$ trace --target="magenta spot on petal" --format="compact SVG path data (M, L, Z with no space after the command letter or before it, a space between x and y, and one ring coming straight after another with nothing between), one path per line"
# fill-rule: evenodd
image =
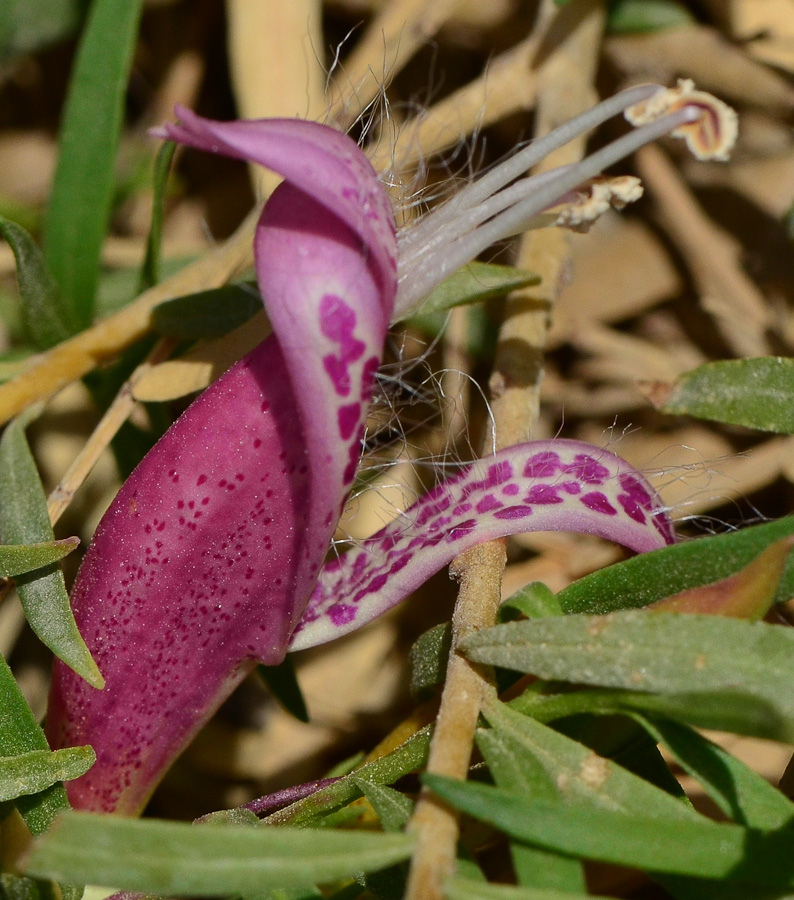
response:
M543 478L552 477L562 468L560 458L557 453L549 451L543 451L532 456L527 460L523 472L524 477Z
M559 484L558 487L568 494L572 495L576 495L580 493L582 489L581 484L575 481L567 481Z
M488 494L479 501L476 506L476 511L481 514L497 509L501 508L504 504L500 501L492 494Z
M611 504L605 495L600 492L591 492L579 498L581 503L593 511L612 516L617 515L617 511Z
M361 413L361 406L358 402L340 407L337 414L339 432L342 439L346 441L351 437L359 421Z
M516 483L510 483L502 489L503 494L507 496L514 496L518 494L520 490L520 486Z
M393 562L389 569L389 574L393 574L399 571L409 563L413 555L409 553L404 553Z
M646 510L651 508L652 504L652 498L648 491L635 476L628 473L622 473L619 477L619 483L621 487L632 499L634 503Z
M668 544L675 543L676 539L671 525L665 514L660 512L656 514L652 517L652 524Z
M457 516L465 513L469 511L473 508L471 503L466 502L460 504L453 509L453 515Z
M331 340L341 343L351 334L356 324L356 315L353 309L338 296L333 294L325 294L321 299L319 306L320 324L322 334Z
M546 504L556 504L564 502L564 498L559 496L559 486L544 484L536 484L531 487L524 498L527 503Z
M508 520L526 517L532 514L532 507L526 506L511 506L494 513L494 518Z
M505 483L513 477L513 468L511 462L507 460L502 461L489 467L486 479L486 488L493 488Z
M373 579L368 587L369 593L374 593L380 590L387 583L388 577L385 573L380 575L379 575Z
M355 619L356 614L356 610L354 606L349 605L342 603L337 603L328 608L328 615L333 625L338 627L349 623Z
M640 524L646 524L646 519L645 514L638 504L633 496L629 494L619 494L617 500L627 515L632 519Z
M447 536L447 542L453 542L461 539L464 537L477 527L477 520L473 519L469 519L455 525L450 531Z
M330 378L333 384L335 392L341 396L349 396L351 388L351 381L347 365L341 360L333 354L327 354L322 360L324 369Z
M574 462L563 467L564 471L589 484L602 484L609 478L610 474L609 470L595 459L587 454L577 454L574 458Z

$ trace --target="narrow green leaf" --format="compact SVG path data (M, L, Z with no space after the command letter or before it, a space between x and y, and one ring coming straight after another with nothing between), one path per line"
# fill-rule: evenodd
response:
M612 0L609 7L606 25L607 32L614 34L630 34L651 32L694 24L696 20L690 11L676 0Z
M449 900L612 900L601 895L592 895L583 890L577 891L565 891L523 886L519 887L497 884L487 884L462 878L458 876L447 883L446 896Z
M414 842L411 836L362 832L284 828L231 828L210 824L196 827L183 823L149 820L132 820L85 813L67 812L34 846L27 868L27 874L76 881L89 881L128 890L170 894L186 893L202 896L259 891L264 888L286 888L348 877L353 873L384 868L409 857Z
M162 232L166 190L170 168L176 148L175 142L166 141L159 150L155 160L153 183L153 197L151 223L147 238L146 253L139 283L139 293L155 285L160 281Z
M719 693L733 694L767 713L770 730L781 740L794 740L794 696L789 689L794 677L794 632L781 626L717 617L631 611L598 617L574 616L526 621L495 626L464 640L461 650L474 661L515 669L547 679L686 696Z
M700 782L709 795L724 813L739 824L761 829L775 829L794 819L794 804L760 775L744 763L688 726L676 722L635 716L656 741L664 746L682 767L686 771Z
M29 545L0 545L0 577L11 578L55 563L73 551L80 543L79 538L74 537L64 539L48 541Z
M646 608L650 612L670 612L690 614L719 615L751 620L761 619L768 613L778 593L779 587L794 541L794 537L789 536L772 544L750 563L734 575L709 584L687 589L657 602Z
M504 731L479 729L477 735L477 745L498 787L525 797L544 800L556 800L558 796L557 788L539 762L514 736ZM511 840L510 851L517 880L520 885L576 893L585 891L585 881L583 867L577 860Z
M44 734L23 696L5 660L0 655L0 757L11 757L32 751L49 751ZM32 833L39 834L48 828L57 814L68 807L65 790L58 784L35 796L20 798L16 804Z
M645 692L608 689L592 690L556 694L542 694L528 690L511 702L512 708L544 723L579 714L604 715L631 715L635 713L668 718L698 727L776 740L780 734L776 718L770 718L766 706L748 703L746 695L721 692L676 694L654 694Z
M521 269L502 265L472 262L457 271L443 281L422 301L402 318L411 318L447 311L455 307L467 305L496 298L526 286L539 283L539 276Z
M579 579L556 596L566 613L604 613L619 609L643 607L689 588L709 584L736 574L774 542L794 533L794 515L775 522L746 528L732 533L702 538L642 554ZM794 597L794 554L788 560L774 601L779 603Z
M410 818L413 808L413 803L407 796L388 787L353 778L353 780L374 809L386 833L401 833ZM380 871L360 876L358 880L366 886L368 890L381 900L403 900L409 871L407 862L403 861Z
M86 773L96 760L95 754L91 746L67 748L55 751L35 750L12 756L0 757L0 801L13 800L24 795L38 794L55 783L75 779Z
M256 313L262 310L262 301L255 286L243 282L180 297L162 303L153 310L152 321L154 329L161 334L187 341L192 341L204 338L220 337L246 322Z
M63 298L82 328L92 321L101 249L110 216L114 177L114 163L123 121L124 97L135 45L142 0L93 0L74 65L60 134L58 160L45 230L45 256Z
M664 412L674 414L685 414L700 418L743 426L759 430L790 434L794 432L794 358L774 357L760 357L740 360L727 360L707 363L685 374L672 384L654 386L651 397L654 404Z
M687 875L703 878L721 878L777 887L794 887L794 875L787 849L794 836L792 826L771 833L755 831L731 824L717 824L705 819L667 819L525 799L489 786L426 774L422 779L436 794L459 810L499 828L516 839L572 855L653 872Z
M403 830L410 818L413 808L413 802L405 795L389 787L353 777L353 781L372 806L381 822L385 831L391 833L397 833Z
M451 627L449 623L441 623L424 632L414 643L410 649L409 658L411 673L410 690L413 697L424 698L430 695L435 687L443 683L445 676L451 644Z
M430 740L430 727L427 726L413 735L387 755L363 765L333 784L263 819L264 823L275 825L302 825L332 810L340 808L361 796L361 791L355 782L365 780L375 784L391 784L407 774L418 770L426 764Z
M79 327L70 307L63 304L57 285L46 264L43 255L29 234L18 225L0 216L0 234L10 246L14 254L16 261L22 319L26 331L38 348L47 349L71 336Z
M588 806L668 819L696 820L700 817L693 809L671 795L629 771L613 761L597 755L588 747L498 702L488 703L485 712L486 717L498 734L509 739L538 765L542 767L550 781L556 786L560 801L567 804Z
M563 615L563 610L556 595L543 582L531 582L505 600L500 607L499 614L501 622L511 621L521 616L529 618L540 618Z
M4 0L0 7L0 63L17 56L36 52L73 34L79 25L87 5L87 0Z
M269 690L284 709L300 721L305 723L309 721L308 710L297 677L292 657L288 655L279 665L273 666L257 665L257 671Z
M0 536L5 543L22 544L53 541L54 537L47 510L46 497L24 431L25 421L19 417L8 425L0 442ZM36 634L57 656L95 687L102 688L104 680L79 633L69 603L62 572L56 563L47 567L16 577L17 590L29 623Z

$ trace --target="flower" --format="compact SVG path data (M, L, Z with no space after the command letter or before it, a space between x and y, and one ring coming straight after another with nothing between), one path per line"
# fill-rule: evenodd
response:
M269 167L286 178L265 206L254 237L257 278L275 332L196 400L129 477L99 526L77 577L72 600L77 623L107 681L104 691L93 690L62 663L56 663L46 730L53 747L92 743L98 756L94 768L68 786L76 807L131 814L140 810L171 761L256 663L277 664L289 650L313 646L358 627L391 607L464 549L489 538L530 530L571 530L599 534L642 552L674 541L672 530L660 501L639 473L606 450L566 440L525 444L483 459L432 491L359 549L322 566L356 470L368 404L390 320L408 314L434 285L500 237L559 218L579 225L590 213L571 216L571 205L584 207L577 189L634 148L676 128L698 129L704 106L682 102L581 163L516 182L521 173L556 146L619 112L653 100L662 108L660 87L644 86L620 94L531 145L397 237L387 195L374 171L353 140L317 123L287 120L212 122L178 108L179 124L157 129L157 135ZM584 192L591 207L627 200L625 186Z

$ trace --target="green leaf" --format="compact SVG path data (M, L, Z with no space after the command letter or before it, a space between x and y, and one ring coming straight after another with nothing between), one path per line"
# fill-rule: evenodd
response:
M414 643L410 649L409 658L411 673L410 690L413 697L424 698L430 695L435 687L443 683L445 676L451 644L451 623L441 623L424 632Z
M0 802L15 799L21 796L40 793L55 783L75 779L86 773L95 761L96 757L92 748L87 746L62 749L52 752L48 750L35 750L12 756L0 757Z
M0 655L0 757L11 757L32 751L49 751L44 734L23 696L5 660ZM39 834L48 828L57 814L68 807L65 790L58 784L35 796L21 798L15 803L33 834Z
M8 425L0 441L0 535L4 543L23 544L52 541L54 537L47 510L46 497L24 431L26 420L19 417ZM16 578L17 591L31 627L44 644L92 686L102 688L104 680L79 633L69 602L62 573L56 563Z
M69 36L76 31L87 7L87 0L4 0L0 7L0 63L26 53L33 53Z
M413 803L407 796L390 788L354 778L356 784L376 812L386 833L401 833L410 818L413 809ZM402 862L374 873L360 876L358 880L366 886L380 900L403 900L409 870L406 862Z
M159 150L155 160L153 183L153 191L152 214L149 232L147 238L146 253L139 283L139 293L155 285L160 281L161 273L161 256L162 234L166 190L170 168L176 148L176 143L167 140Z
M794 434L794 358L776 357L759 357L748 359L718 361L705 364L683 375L674 383L653 386L651 398L655 405L664 412L672 414L685 414L699 418L743 426L764 431Z
M610 34L629 34L651 32L694 24L696 20L690 11L676 0L613 0L609 5L606 28Z
M73 551L80 543L79 538L74 537L64 539L48 541L30 545L0 545L0 577L11 578L55 563Z
M191 342L203 338L220 337L246 322L256 313L262 310L262 300L255 286L245 283L237 283L176 298L158 305L153 311L152 320L154 329L164 335Z
M79 327L70 307L63 304L57 285L50 272L42 254L30 235L18 225L0 216L0 234L11 247L16 261L22 320L27 333L39 349L47 349L71 336Z
M605 715L631 715L635 713L666 717L698 727L773 739L780 733L775 718L770 718L766 706L747 702L746 695L725 693L654 694L637 691L625 691L609 689L553 694L541 694L529 689L510 703L511 707L542 722L548 722L578 714Z
M450 900L610 900L610 898L590 894L583 891L562 891L533 887L516 887L498 884L487 884L462 878L458 876L447 883L445 896Z
M110 215L114 184L114 163L123 121L125 93L135 45L142 0L93 0L74 64L59 140L59 155L45 228L45 257L65 302L81 327L85 327L92 321L101 250Z
M269 690L284 709L300 721L305 723L309 721L309 716L307 706L298 682L293 659L288 655L279 665L273 666L257 665L257 671Z
M477 745L498 787L523 796L552 800L558 799L558 792L554 784L539 762L514 736L504 731L479 729L477 735ZM579 861L544 850L511 841L510 850L517 881L522 885L563 891L573 893L585 891L584 871Z
M563 615L563 610L556 595L543 582L531 582L505 600L500 607L499 612L500 621L504 622L514 620L521 616L529 618L540 618Z
M629 771L615 762L597 755L588 747L498 702L488 703L484 712L489 722L500 737L512 741L513 748L542 768L550 782L556 786L558 799L565 804L581 805L661 818L688 820L699 819L698 814L678 799ZM540 799L551 800L549 795L537 795Z
M68 812L35 844L27 868L27 874L76 881L87 881L128 890L170 894L186 893L202 896L259 891L264 888L304 887L315 882L329 882L359 872L384 868L409 857L414 843L411 836L362 832L284 828L233 828L209 824L196 827L183 823L149 820L132 820L85 813Z
M657 742L663 744L685 771L698 780L724 814L740 824L761 829L775 829L794 819L794 804L785 796L751 768L691 728L676 722L655 719L651 721L638 715L637 718Z
M773 543L781 538L794 534L794 515L772 523L745 528L728 534L705 537L642 554L579 579L556 596L566 613L604 613L620 609L642 607L689 588L709 584L736 574ZM794 597L794 558L790 555L774 601L779 603Z
M526 799L490 786L427 774L422 779L438 796L459 810L498 828L516 839L571 855L654 872L733 880L777 887L794 887L794 877L788 853L794 830L789 826L776 832L755 831L731 824L717 824L705 819L668 819Z
M413 802L405 795L389 787L353 777L353 781L372 806L381 822L385 831L391 833L397 833L403 830L410 818L413 808Z
M363 765L338 781L300 801L263 819L264 824L304 824L332 810L339 808L363 795L356 783L365 780L375 784L392 784L408 773L416 771L426 764L430 740L430 726L426 726L414 734L390 753Z
M467 638L460 649L473 661L507 667L548 679L690 697L720 693L731 694L767 713L770 731L780 740L794 740L794 697L789 688L794 678L794 632L781 626L717 617L631 611L595 617L577 615L498 625Z
M646 608L650 612L670 612L690 614L717 615L752 620L762 619L768 613L777 595L790 552L794 543L794 537L789 536L776 541L736 574L709 584L691 588L658 601Z
M403 316L395 321L447 311L455 307L473 304L500 297L513 291L539 282L539 276L521 269L501 265L472 262L457 271L443 281L423 300Z

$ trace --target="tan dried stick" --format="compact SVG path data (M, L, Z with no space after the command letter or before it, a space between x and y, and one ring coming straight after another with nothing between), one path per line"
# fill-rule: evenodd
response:
M229 239L202 258L144 293L121 311L35 358L27 369L15 378L0 386L0 426L35 401L48 398L67 385L114 358L150 330L152 310L161 303L179 296L222 285L251 262L253 233L259 210L253 210Z
M154 366L168 357L173 350L176 343L173 339L167 338L159 341L148 357L133 373L121 388L85 444L61 480L49 495L47 503L51 524L55 525L92 469L119 429L130 415L136 404L134 393L135 384Z
M686 261L701 296L701 304L714 318L724 338L738 356L760 356L770 354L770 348L764 332L774 323L772 313L762 293L741 268L733 242L708 219L695 198L663 151L650 145L637 152L636 161L639 174L655 201L660 218L670 238L676 245Z
M394 146L387 146L385 141L369 153L376 169L380 171L392 168L399 170L409 169L424 159L447 149L478 130L508 115L532 108L535 96L535 81L532 64L541 36L536 28L527 38L492 61L479 78L456 91L426 111L412 118L401 127Z
M425 41L431 38L454 12L458 0L392 0L378 14L365 31L331 85L330 94L333 99L328 111L328 120L344 130L357 119L391 79L406 63Z
M461 583L452 626L452 645L442 699L430 749L427 771L461 779L466 778L479 711L486 692L493 689L487 674L458 655L455 648L466 635L495 623L501 596L501 579L505 562L505 543L497 540L474 549L456 559L450 571ZM492 382L498 389L493 410L495 428L494 445L500 448L529 438L537 413L537 401L550 302L558 286L558 275L567 257L567 242L552 231L539 248L533 238L546 236L544 231L524 241L519 263L552 279L541 296L523 294L509 301L507 317L501 332ZM604 8L600 0L586 0L557 11L550 0L541 7L540 24L551 23L547 36L553 48L538 73L538 127L543 134L559 123L557 117L567 118L591 105L592 85L604 25ZM458 828L456 814L425 791L420 797L410 826L418 835L406 896L408 900L441 900L446 879L454 871ZM583 144L562 151L546 165L566 164L583 155ZM523 353L514 352L520 344Z
M232 80L238 115L242 118L259 118L272 117L322 119L325 113L325 79L322 62L321 0L290 0L286 3L227 0L227 39ZM281 180L276 174L251 164L250 169L252 181L260 197L267 196Z

